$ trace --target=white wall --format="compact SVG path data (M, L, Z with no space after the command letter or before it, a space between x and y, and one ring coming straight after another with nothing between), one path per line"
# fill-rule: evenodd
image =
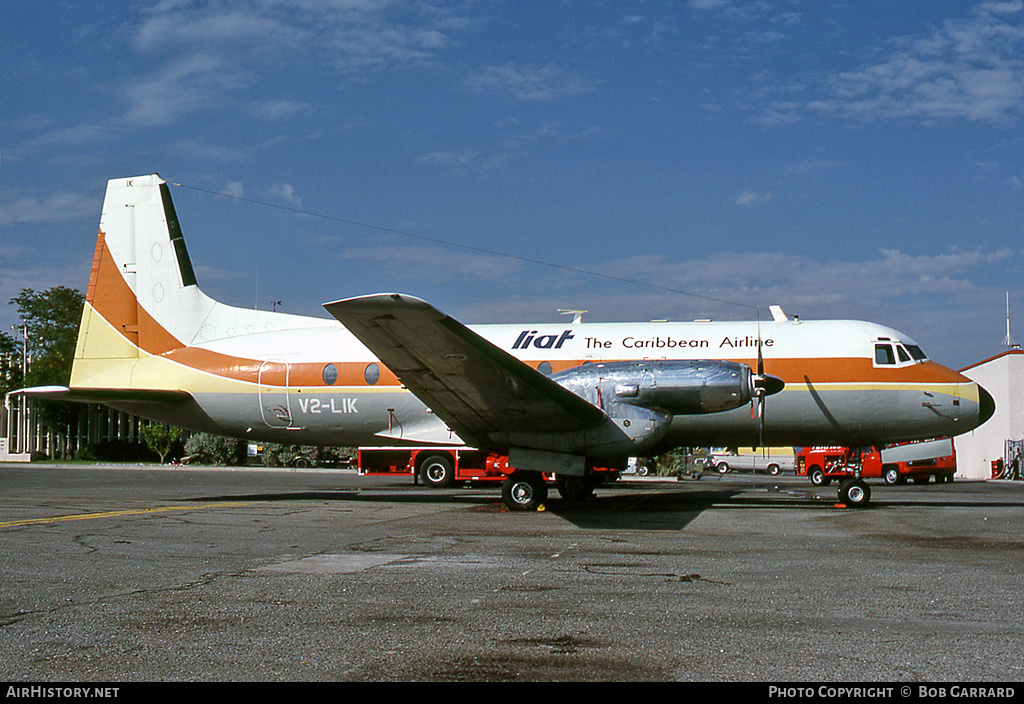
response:
M984 424L973 431L954 438L958 469L956 477L970 479L991 479L991 461L1003 458L1006 440L1019 440L1024 438L1024 350L1011 350L960 371L966 376L984 387L994 398L996 409L992 417Z

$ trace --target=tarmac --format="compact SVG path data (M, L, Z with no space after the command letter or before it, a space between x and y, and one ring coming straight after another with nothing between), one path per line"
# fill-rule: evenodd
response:
M543 512L508 513L496 485L433 490L404 478L360 478L350 471L0 464L0 680L7 682L538 682L563 681L812 683L1019 683L1024 677L1023 482L985 482L873 487L873 504L861 510L837 507L835 487L813 487L805 477L717 474L693 481L633 476L603 487L586 504L563 502L554 490Z

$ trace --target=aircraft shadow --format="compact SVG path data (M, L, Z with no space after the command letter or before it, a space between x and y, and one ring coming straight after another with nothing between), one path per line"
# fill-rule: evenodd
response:
M591 529L614 529L677 530L684 528L702 513L710 509L796 509L821 508L832 505L819 499L795 497L784 493L766 493L751 497L749 489L723 489L689 491L668 490L632 495L625 493L605 495L597 494L586 502L572 501L555 498L547 505L548 510L582 528Z
M929 495L876 492L869 506L861 509L836 509L837 498L833 490L775 486L771 484L708 488L677 487L667 483L662 487L616 485L613 491L598 489L595 495L584 501L566 500L552 487L544 510L584 529L620 530L633 529L656 530L681 530L706 510L828 510L879 511L910 508L951 509L1024 507L1024 498L1018 499L1014 496L998 499L957 495ZM179 501L238 502L331 502L425 504L446 504L488 513L516 515L505 507L496 488L491 486L437 490L425 487L397 486L365 489L314 490L233 494L185 498Z
M599 491L586 501L567 500L559 496L553 486L544 510L585 529L607 529L681 530L707 509L820 508L829 504L819 499L805 499L781 493L767 493L763 496L749 496L750 489L717 489L679 490L667 487L663 490L635 492L625 491L603 494ZM458 505L482 512L516 515L505 507L499 494L490 488L483 490L443 490L409 487L394 491L378 488L370 490L331 490L229 494L178 499L183 502L301 502L305 501L367 503L436 504Z

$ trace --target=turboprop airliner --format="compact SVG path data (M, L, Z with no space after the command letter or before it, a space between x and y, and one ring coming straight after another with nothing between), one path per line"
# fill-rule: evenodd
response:
M743 322L555 323L466 326L418 298L393 292L325 303L328 319L230 307L201 292L166 181L155 175L109 180L69 386L30 390L82 401L93 401L178 427L255 440L309 445L470 447L504 454L515 469L505 481L504 500L513 509L533 508L544 493L544 474L570 477L586 488L597 467L623 467L629 456L650 456L681 446L869 445L961 434L983 424L995 410L991 396L973 381L929 359L912 339L890 328L866 322L794 320L778 312L772 320ZM853 483L840 496L850 506L864 503L868 492L864 483Z

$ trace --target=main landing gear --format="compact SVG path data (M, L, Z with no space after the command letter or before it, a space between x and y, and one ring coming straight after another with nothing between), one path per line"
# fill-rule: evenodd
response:
M542 473L531 471L516 470L503 481L502 488L502 498L507 508L512 511L535 511L546 501L548 494L548 488Z
M534 471L517 470L507 477L502 484L502 497L507 509L514 511L536 511L548 498L548 486L542 473ZM559 493L562 498L569 501L585 501L593 494L597 481L591 476L568 476L556 475L555 482Z

